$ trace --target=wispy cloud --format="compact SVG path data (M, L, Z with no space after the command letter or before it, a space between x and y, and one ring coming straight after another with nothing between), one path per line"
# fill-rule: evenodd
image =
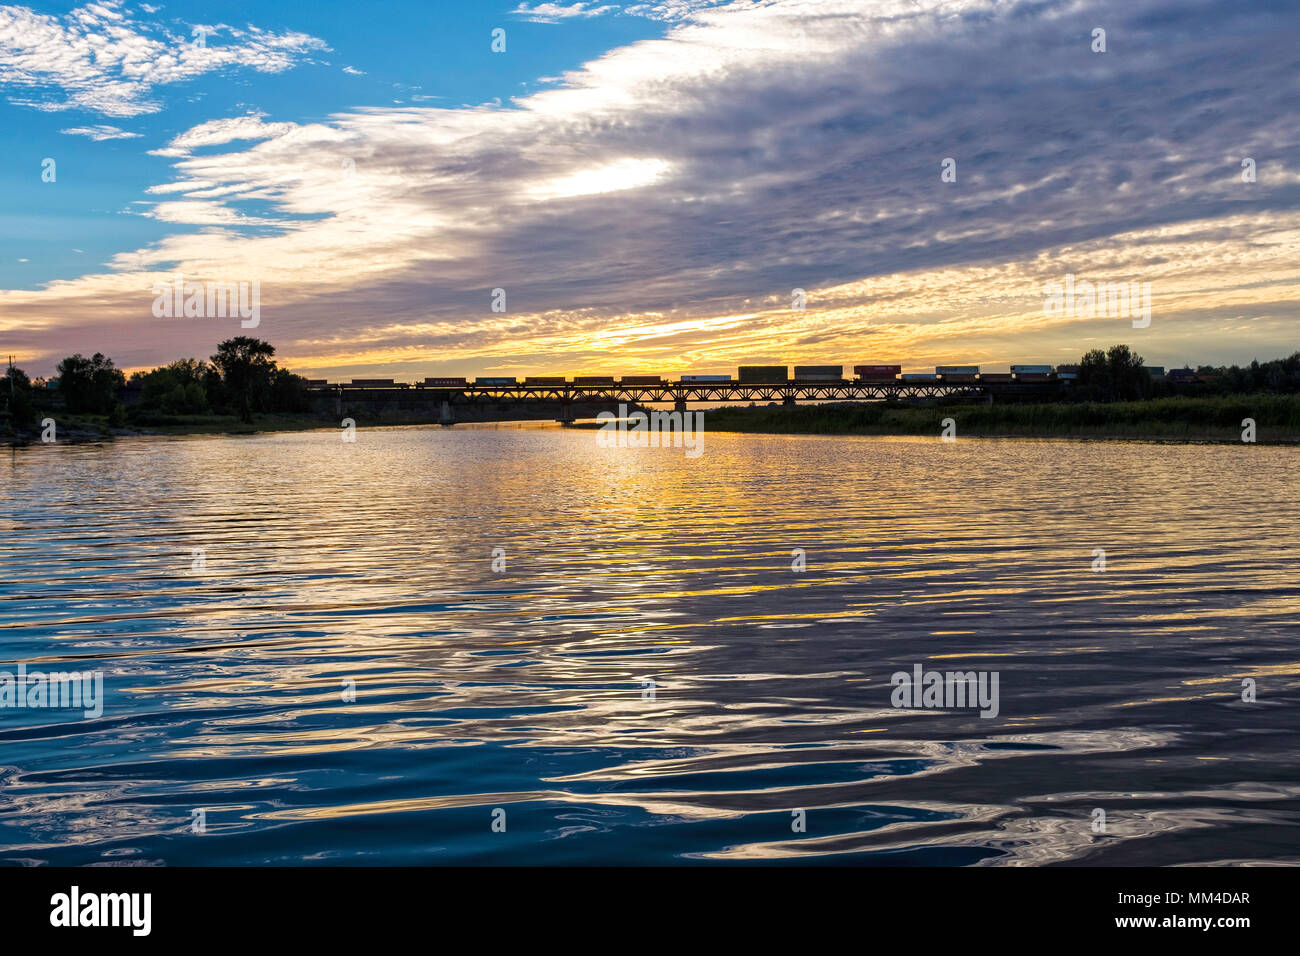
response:
M115 126L104 124L98 124L92 126L74 127L61 130L63 134L84 136L96 141L101 141L121 139L139 138L142 134L123 130Z
M101 0L60 15L43 14L22 6L0 6L0 88L6 88L12 103L44 111L83 110L111 117L129 117L161 110L155 89L219 71L245 68L270 74L289 69L314 51L328 49L323 41L300 32L275 33L252 26L240 28L220 24L190 28L184 34L160 23L139 21L122 0Z
M532 22L553 23L566 19L594 17L617 11L619 7L610 5L595 5L584 2L577 2L568 4L545 2L531 5L522 1L512 12L513 16Z

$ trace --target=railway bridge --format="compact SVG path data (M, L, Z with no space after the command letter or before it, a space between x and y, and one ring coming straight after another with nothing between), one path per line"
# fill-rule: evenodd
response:
M1060 393L1059 382L978 382L838 380L834 381L736 382L686 382L582 384L538 384L534 383L439 385L317 385L310 388L319 400L331 400L338 414L355 405L437 411L440 423L450 426L459 421L487 421L547 417L566 424L621 405L672 404L675 410L685 411L690 403L778 403L789 405L804 403L888 401L918 402L954 399L992 403L998 400L1048 399ZM521 414L494 419L492 415L514 411Z

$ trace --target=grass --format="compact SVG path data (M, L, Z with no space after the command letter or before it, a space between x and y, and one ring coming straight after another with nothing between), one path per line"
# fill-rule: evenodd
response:
M125 422L113 423L108 415L70 414L62 411L40 412L35 423L30 427L6 430L0 423L0 441L19 444L40 443L42 430L38 421L45 416L53 418L56 424L56 440L60 443L111 440L119 436L214 434L246 435L255 433L326 428L335 423L310 414L255 414L253 423L241 422L236 415L197 414L193 415L171 415L150 412L130 415Z
M817 434L940 435L944 419L953 418L958 436L1065 437L1103 439L1154 439L1192 441L1242 441L1242 419L1254 418L1258 443L1300 441L1300 396L1260 394L1201 398L1164 398L1142 402L916 406L875 403L720 408L706 412L706 428L715 431Z

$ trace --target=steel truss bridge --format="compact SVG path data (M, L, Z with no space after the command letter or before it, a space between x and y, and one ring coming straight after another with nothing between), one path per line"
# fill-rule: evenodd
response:
M370 386L336 385L315 386L310 390L319 397L332 396L339 407L348 402L440 407L443 421L450 424L455 418L453 408L476 409L543 403L555 407L557 421L574 421L573 406L641 405L670 402L676 410L685 411L690 403L724 404L741 402L795 404L803 402L924 401L955 399L992 402L998 398L1009 399L1035 397L1048 398L1059 393L1062 384L1056 381L1027 383L947 383L940 381L871 381L845 380L760 383L728 382L576 385L572 383L558 384L381 385Z

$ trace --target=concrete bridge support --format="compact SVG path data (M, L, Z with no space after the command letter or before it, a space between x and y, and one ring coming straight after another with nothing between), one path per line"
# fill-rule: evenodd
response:
M450 427L455 424L455 420L451 410L449 402L443 401L441 404L439 424L444 427Z

